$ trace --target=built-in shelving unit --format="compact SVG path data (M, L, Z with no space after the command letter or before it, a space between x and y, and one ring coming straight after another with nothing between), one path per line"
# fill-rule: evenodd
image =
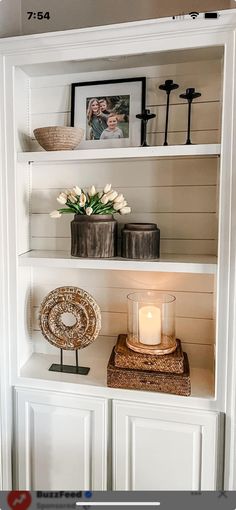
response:
M149 122L147 139L149 147L84 148L83 143L74 151L43 151L34 139L33 128L48 125L68 125L70 116L70 104L71 82L82 81L81 70L85 81L93 81L90 61L80 63L78 71L67 75L68 61L48 68L38 63L35 68L23 66L16 72L18 103L26 107L17 114L17 124L28 128L28 145L19 138L16 167L18 190L18 256L17 260L19 275L29 279L22 297L28 299L29 286L32 299L27 305L32 307L33 327L26 342L32 346L32 355L23 367L21 361L19 367L21 375L46 359L49 355L36 318L40 302L50 289L66 284L80 286L96 297L102 313L103 338L116 338L120 328L127 329L127 293L140 288L151 288L175 294L178 301L178 333L191 360L191 370L205 370L211 377L197 377L203 386L207 380L214 381L214 335L216 284L218 273L217 233L218 187L221 151L220 106L222 78L222 50L209 52L205 50L172 51L169 64L159 60L159 51L139 60L133 56L128 57L125 67L129 65L131 76L146 76L147 83L146 104L157 117ZM86 189L93 183L100 190L109 182L125 196L133 212L126 217L117 215L119 239L122 225L127 222L156 222L161 231L161 257L155 260L128 260L118 257L107 259L73 258L70 254L70 215L64 215L58 221L49 217L49 212L58 207L56 199L61 190L77 185ZM159 88L166 76L171 76L181 87L188 86L190 77L203 93L193 106L192 131L192 144L186 145L187 104L179 98L180 90L174 91L171 96L168 146L163 146L165 118L166 98ZM109 78L104 66L112 69L112 78L126 76L128 70L99 59L93 62L93 70L97 69L96 80ZM214 398L214 383L210 391L194 383L193 397ZM101 361L103 373L99 384L106 386L106 362ZM38 378L49 381L46 370ZM83 384L92 384L88 377ZM40 370L32 368L32 372L39 374ZM56 375L49 376L51 382Z
M166 146L138 147L120 148L98 149L89 149L69 151L52 151L48 152L44 151L38 152L24 152L18 153L18 162L34 162L38 163L42 162L71 161L101 160L108 159L117 160L115 159L144 158L164 158L191 157L204 156L208 157L219 156L221 149L220 144L203 144L201 145L180 145Z
M62 376L47 374L46 367L51 351L41 333L38 321L38 311L42 300L49 291L64 284L81 286L93 295L101 308L103 345L110 352L109 338L116 339L118 334L127 330L127 294L138 289L154 289L175 294L177 301L177 332L189 357L194 398L215 399L214 350L219 351L215 334L215 305L217 297L217 280L219 271L217 247L218 242L219 176L221 156L221 130L222 50L208 51L204 49L172 51L168 55L169 63L160 58L159 49L150 55L128 56L124 67L99 59L80 63L76 72L68 75L68 62L54 63L50 67L43 64L23 65L15 71L17 106L16 121L19 137L16 157L17 201L17 270L22 284L18 286L19 301L28 311L33 330L28 331L21 317L22 337L19 341L26 356L18 361L19 382L25 375L36 380L59 383ZM147 147L105 147L85 148L85 144L72 151L45 151L40 148L33 136L33 128L48 125L70 125L71 83L126 77L128 67L130 76L146 76L146 104L157 116L148 124ZM58 221L49 217L49 213L59 205L56 199L61 190L77 185L84 189L93 184L100 190L110 181L113 188L123 193L131 208L131 214L124 217L117 214L118 228L118 254L120 254L120 230L125 222L155 222L160 229L160 258L155 260L126 260L119 256L111 259L73 258L70 254L70 215L63 215ZM189 86L189 80L195 83L203 95L193 104L192 131L192 144L186 146L187 104L178 97L183 87ZM163 147L166 105L166 96L158 87L170 75L181 87L171 95L168 145ZM78 385L98 386L106 391L106 367L108 355L100 361L98 380L93 371L87 379L78 378ZM100 343L95 342L93 351L95 360ZM28 137L20 137L21 129L26 130ZM68 392L73 381L67 376ZM168 396L170 402L179 397Z
M128 260L117 257L109 259L102 259L80 258L71 257L69 253L65 251L41 251L33 250L19 256L19 266L32 267L43 267L81 269L103 269L110 270L149 271L187 273L216 274L217 268L217 259L215 256L195 255L164 255L154 261Z
M178 444L179 452L187 450L185 472L193 470L189 482L190 490L216 490L219 467L217 461L221 433L217 428L221 413L225 413L231 437L226 439L228 452L235 451L235 423L231 407L235 397L235 344L233 340L235 320L235 233L232 227L236 204L234 123L235 83L233 76L235 61L234 35L236 15L221 14L207 25L205 19L152 21L36 36L1 42L1 146L0 157L2 165L1 207L2 243L6 261L2 265L4 298L2 310L4 317L3 352L0 363L3 404L10 401L3 439L7 436L6 460L11 458L11 391L13 386L26 395L27 407L19 404L18 416L25 414L19 430L19 471L25 473L19 488L38 489L34 461L27 453L34 451L35 439L51 468L41 475L45 483L56 470L57 462L51 452L61 453L60 446L65 437L65 453L67 446L64 423L74 421L74 401L80 417L73 422L72 452L77 435L82 437L78 458L86 443L86 487L93 490L108 489L106 472L100 485L96 482L100 467L93 472L93 451L94 437L87 431L98 425L94 413L99 407L109 430L108 409L113 406L112 419L126 401L130 436L126 447L131 459L127 472L127 483L118 483L115 490L129 490L132 476L136 477L135 459L140 459L137 480L142 481L153 443L159 435L164 438L161 461L158 446L151 469L153 476L152 490L156 489L157 471L168 473L168 463L178 467L180 462L173 457L173 444ZM189 358L192 393L190 397L144 391L107 388L107 363L119 333L127 333L127 297L129 293L151 289L176 296L176 334ZM53 125L70 126L72 83L88 83L115 79L119 81L142 76L146 78L146 107L156 114L148 123L147 134L148 147L99 148L100 140L94 146L86 116L86 102L90 97L91 87L85 96L83 121L87 139L74 151L42 151L34 137L34 128ZM105 259L73 258L70 254L71 236L70 223L74 216L62 215L58 220L50 217L50 211L58 208L57 197L61 191L76 186L86 190L93 184L100 192L107 183L124 196L131 208L129 216L116 215L118 226L118 255L120 251L121 231L124 223L156 223L160 231L160 258L156 260L127 260L120 257ZM88 376L49 372L50 363L59 362L61 352L43 337L39 321L40 306L48 293L61 286L77 286L91 294L102 311L100 337L79 353L79 364L91 367ZM195 87L202 95L192 103L191 145L185 145L189 105L179 96L189 87ZM168 146L163 146L166 114L166 95L160 88L167 78L180 85L170 96ZM56 417L66 413L67 398L73 409L58 430ZM52 450L46 451L48 428L51 432ZM36 395L37 406L31 409L31 389ZM173 479L173 487L183 488L181 474L177 482ZM134 401L138 420L129 414ZM63 469L71 468L70 453ZM64 358L74 364L74 352ZM131 116L141 112L130 108L129 129ZM22 443L30 430L29 444ZM209 418L209 431L207 436L204 427ZM98 451L106 444L99 439ZM140 443L143 448L144 462L140 456ZM236 464L230 452L231 466ZM151 422L146 421L147 408ZM52 489L59 486L58 477ZM30 476L36 483L32 488ZM9 374L6 368L9 359Z

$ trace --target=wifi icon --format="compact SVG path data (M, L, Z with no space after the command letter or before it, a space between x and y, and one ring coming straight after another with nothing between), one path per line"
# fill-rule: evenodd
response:
M190 12L189 15L190 15L192 19L196 19L198 17L199 13L197 12Z

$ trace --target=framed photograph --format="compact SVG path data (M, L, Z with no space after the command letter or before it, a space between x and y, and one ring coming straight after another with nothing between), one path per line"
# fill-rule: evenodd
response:
M80 149L140 146L142 142L143 135L142 124L140 120L135 117L145 109L146 77L132 78L76 83L72 84L71 126L80 127L84 129L84 138L79 147Z

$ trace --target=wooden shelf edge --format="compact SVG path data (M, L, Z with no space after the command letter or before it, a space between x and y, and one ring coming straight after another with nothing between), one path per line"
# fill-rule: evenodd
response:
M19 152L17 158L18 162L44 162L88 160L117 159L144 158L169 158L174 157L219 156L221 152L221 144L202 144L200 145L184 145L162 146L140 147L97 149L79 149L72 151L55 151L23 152Z
M178 272L189 273L212 274L216 274L217 268L217 259L215 256L195 255L166 255L154 261L127 260L122 258L117 257L109 259L75 258L70 256L69 252L59 251L41 251L33 250L19 256L18 263L20 267L46 267L94 269L148 271L152 272Z

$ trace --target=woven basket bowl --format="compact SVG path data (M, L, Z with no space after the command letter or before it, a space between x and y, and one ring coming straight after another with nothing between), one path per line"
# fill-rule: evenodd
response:
M54 126L48 126L34 129L34 135L39 144L47 151L68 150L72 150L76 148L82 140L83 136L83 129L81 128L70 127Z

